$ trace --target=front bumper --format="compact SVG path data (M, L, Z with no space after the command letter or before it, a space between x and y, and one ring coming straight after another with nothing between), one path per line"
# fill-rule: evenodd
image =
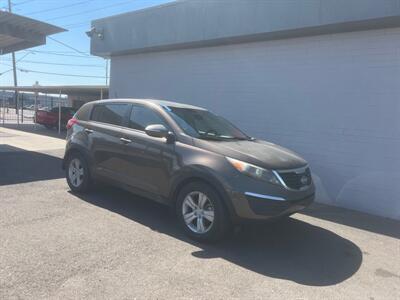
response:
M232 193L231 200L235 213L236 220L268 220L290 215L303 210L313 202L315 197L314 190L312 193L304 197L290 200L273 200L262 197L236 192Z
M260 216L273 217L278 217L282 216L289 215L302 210L308 206L313 202L314 198L314 193L304 198L296 200L271 201L266 200L262 198L256 197L252 195L245 195L248 202L249 206L253 213Z
M288 190L284 187L270 184L244 176L233 177L225 187L234 212L233 220L238 223L245 220L269 220L292 214L302 210L308 206L314 201L315 195L315 188L313 182L307 189L299 191Z

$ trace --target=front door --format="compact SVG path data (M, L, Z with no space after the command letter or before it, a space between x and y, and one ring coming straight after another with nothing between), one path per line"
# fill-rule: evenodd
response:
M149 107L135 104L132 107L127 128L122 129L122 135L127 140L126 145L125 163L127 166L128 171L125 179L127 184L136 189L152 196L167 196L169 186L170 176L177 159L175 153L175 144L171 144L167 143L165 138L157 138L148 136L144 130L148 125L157 124L161 124L168 128L169 126L163 117Z

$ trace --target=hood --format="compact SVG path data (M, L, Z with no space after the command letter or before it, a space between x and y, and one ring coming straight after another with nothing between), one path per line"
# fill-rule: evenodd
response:
M249 140L227 141L196 140L196 146L226 156L240 160L269 169L273 169L278 170L299 168L307 165L307 162L297 154L290 150L272 143L260 140Z

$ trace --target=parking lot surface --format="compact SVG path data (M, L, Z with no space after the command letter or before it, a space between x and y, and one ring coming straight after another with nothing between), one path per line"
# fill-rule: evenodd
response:
M0 299L72 299L95 298L104 299L159 298L188 298L219 299L223 298L262 299L400 299L400 222L376 217L348 210L315 204L304 213L295 215L277 223L260 226L246 226L238 229L224 241L215 245L200 244L187 239L179 230L171 211L167 208L117 189L102 186L88 195L75 195L70 192L60 168L64 142L63 138L47 137L45 132L23 131L0 128Z

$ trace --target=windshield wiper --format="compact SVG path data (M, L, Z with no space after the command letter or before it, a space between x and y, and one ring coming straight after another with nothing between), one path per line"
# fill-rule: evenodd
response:
M199 139L210 140L220 141L235 140L251 140L248 138L241 137L225 136L207 135L201 135L198 137Z
M221 141L224 139L217 136L209 135L199 135L198 139L199 137L199 139L210 140Z
M250 140L249 138L243 137L227 136L218 136L218 137L229 140Z

